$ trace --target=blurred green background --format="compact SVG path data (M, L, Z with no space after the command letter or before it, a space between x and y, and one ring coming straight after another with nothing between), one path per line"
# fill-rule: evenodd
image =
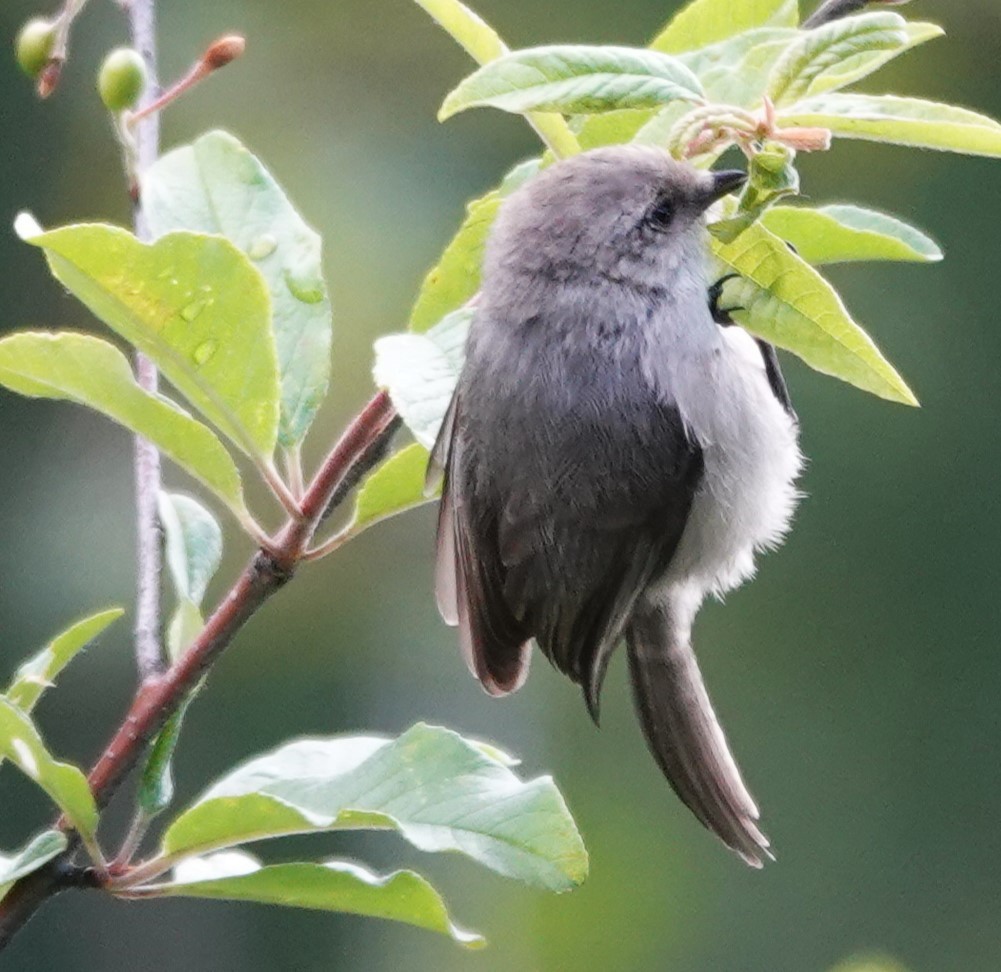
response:
M788 362L787 373L803 424L807 496L786 547L764 559L757 581L703 613L695 636L708 680L777 851L777 864L752 873L701 829L660 778L635 725L620 663L610 674L601 732L591 726L575 689L538 660L528 685L512 699L490 701L468 675L430 597L433 518L430 508L376 528L342 554L304 572L245 631L192 710L177 765L182 801L235 761L294 735L358 730L398 732L420 718L496 740L560 782L592 852L592 877L580 891L557 898L519 887L460 860L418 857L393 836L327 837L259 848L268 860L345 853L376 864L417 863L444 888L458 920L486 932L492 947L472 954L424 932L357 919L219 903L126 904L75 893L48 905L4 956L6 967L27 970L426 970L430 972L561 972L567 970L822 972L852 952L891 952L914 972L985 972L1001 968L1001 872L998 607L1001 333L996 320L1001 163L841 142L830 155L803 159L804 190L815 202L853 199L895 212L929 229L948 253L938 267L836 268L835 282L924 402L920 411L889 405ZM164 77L176 77L210 38L233 29L248 35L248 55L168 113L163 130L167 146L222 125L263 156L325 239L327 272L336 306L335 387L312 438L312 462L369 393L372 338L401 327L420 279L460 220L463 204L536 146L523 122L494 112L473 112L440 127L433 118L439 101L471 64L409 0L215 0L211 3L161 3ZM77 616L132 598L130 440L83 410L0 395L0 672ZM9 228L18 209L30 208L45 225L87 218L128 220L115 146L92 84L102 52L125 37L115 5L95 1L79 23L62 90L41 105L9 55L0 57L2 328L94 326L80 306L49 280L38 252L17 242ZM908 13L943 23L950 36L896 62L872 87L933 96L1001 115L1001 11L996 0L915 0ZM126 706L135 674L124 624L71 668L39 713L55 751L89 764ZM643 44L678 5L670 0L480 0L478 8L514 46L563 40ZM51 811L8 767L1 778L0 847L17 846ZM7 0L0 9L3 45L38 7L32 0ZM217 580L219 593L250 552L237 542Z

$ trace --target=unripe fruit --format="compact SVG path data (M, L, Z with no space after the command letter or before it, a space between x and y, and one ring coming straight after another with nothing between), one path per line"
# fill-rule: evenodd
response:
M136 50L123 47L114 50L108 54L101 67L98 78L98 89L105 107L112 112L121 112L134 106L145 88L147 81L147 73L144 61Z
M55 41L55 27L53 23L41 18L33 18L24 24L17 37L15 48L17 61L23 71L31 78L37 77L49 60Z

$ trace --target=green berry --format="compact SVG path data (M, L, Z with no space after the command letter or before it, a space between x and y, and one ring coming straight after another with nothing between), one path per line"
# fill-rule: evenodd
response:
M49 60L55 41L55 27L53 23L41 18L34 18L26 22L17 36L15 48L17 60L22 70L30 77L34 78L38 76Z
M98 78L98 89L102 100L107 109L112 112L121 112L134 106L145 88L147 81L146 67L139 53L133 49L122 47L114 50L107 55L101 67Z

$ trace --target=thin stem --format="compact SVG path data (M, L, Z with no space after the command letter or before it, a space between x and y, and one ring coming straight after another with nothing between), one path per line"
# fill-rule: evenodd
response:
M152 818L140 808L134 815L131 824L114 861L109 865L109 869L113 872L124 868L129 864L139 848L152 822Z
M339 549L358 535L354 529L347 527L336 533L320 544L307 550L304 554L302 559L307 562L322 559Z
M175 858L170 856L155 856L139 863L119 873L112 875L107 884L108 890L117 895L121 895L126 890L149 884L173 867L175 863Z
M174 101L210 74L212 70L199 60L190 70L187 74L156 98L143 105L127 118L126 123L131 127L135 127Z
M161 482L161 465L159 451L146 440L136 437L134 454L137 539L137 580L138 586L135 627L135 650L140 679L145 682L155 678L165 669L161 635L161 584L162 558L161 537L157 506ZM155 0L136 0L126 9L132 42L145 61L149 79L143 98L150 101L156 97L157 60L155 22ZM135 177L139 175L157 159L159 142L159 120L154 114L135 128ZM142 389L155 393L159 384L155 364L138 352L134 358L137 381ZM133 212L136 235L139 239L148 241L151 237L141 199L135 191Z
M37 90L40 98L47 98L54 92L60 80L63 66L67 58L69 34L73 22L82 10L87 0L66 0L55 21L55 36L52 49L48 61L39 76Z
M258 608L290 580L338 486L397 417L387 394L380 391L354 420L331 451L303 495L300 519L290 518L274 542L274 551L259 551L205 623L205 627L184 654L166 673L141 685L124 720L87 778L98 806L105 806L141 758L149 741L159 731ZM14 935L48 898L78 882L69 863L80 841L72 834L69 850L15 883L0 902L0 951Z
M297 519L302 519L303 515L300 507L299 500L285 483L278 471L271 462L261 462L257 464L263 478L269 488L282 505L288 515Z
M298 445L284 451L284 458L287 478L291 492L297 499L301 498L305 489L301 449Z
M579 142L561 114L533 112L525 115L530 125L546 146L557 159L567 158L580 153L581 149Z

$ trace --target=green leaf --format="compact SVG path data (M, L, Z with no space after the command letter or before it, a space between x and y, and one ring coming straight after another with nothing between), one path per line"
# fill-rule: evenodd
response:
M174 785L172 767L172 760L179 738L182 724L193 695L189 695L172 715L151 744L141 776L136 798L138 806L147 819L157 816L169 807L174 795Z
M727 283L725 305L734 305L733 318L753 334L795 354L816 370L833 376L886 399L916 406L917 401L903 380L881 354L869 336L853 321L833 288L783 241L759 224L753 224L732 243L712 242L712 251L727 270L740 274L740 279Z
M57 676L79 652L96 638L111 624L125 614L121 608L113 608L93 615L76 622L58 635L40 652L20 665L4 696L11 703L27 714L31 712L43 692L52 685Z
M159 497L159 517L165 533L165 558L178 596L197 606L201 604L208 584L220 564L223 550L223 540L221 528L210 512L196 500L188 496L160 491Z
M790 28L758 28L679 56L680 60L697 75L709 99L722 104L750 108L760 105L766 83L774 65L794 38L800 33Z
M425 277L410 315L409 330L419 333L426 331L438 323L448 314L460 309L479 290L485 245L503 199L534 178L543 167L551 162L551 156L530 158L514 166L507 172L498 188L468 204L465 218L456 234L443 252L436 265ZM592 121L604 116L592 116Z
M199 607L190 601L182 598L170 620L167 633L167 642L168 656L171 661L177 661L190 646L204 628L204 622Z
M636 135L656 114L656 110L646 109L624 109L584 116L577 116L574 120L574 128L583 151L603 146L628 143L634 139ZM667 111L679 106L681 111L688 110L688 103L676 103L661 111Z
M869 66L875 64L875 60L889 52L898 54L909 41L905 20L894 12L881 11L846 17L829 23L814 30L804 31L790 44L774 66L765 93L778 105L794 103L804 97L843 86L869 73Z
M831 130L836 136L992 157L1001 157L1001 124L991 118L966 109L917 99L885 95L867 95L834 93L809 98L779 113L778 123L784 126L822 127Z
M808 263L815 265L854 261L881 261L936 262L943 258L942 251L933 240L921 231L890 215L852 205L830 205L818 208L775 206L761 218L765 227L795 247L800 257Z
M221 531L213 516L196 501L184 495L161 492L159 496L159 512L165 535L165 555L179 601L168 627L167 640L168 657L175 663L205 627L199 607L207 586L221 560L223 543ZM184 717L197 689L188 695L150 745L138 787L137 802L143 814L150 820L170 806L174 791L172 760L179 738Z
M422 334L394 334L379 338L374 344L375 354L374 379L378 387L387 389L395 407L419 443L428 449L432 448L449 403L462 366L465 341L474 310L466 307L447 316L439 324Z
M84 839L92 838L97 828L98 811L85 776L76 766L56 761L48 751L36 728L27 715L5 699L0 699L0 752L46 792Z
M543 157L537 156L516 164L506 173L499 187L499 191L502 198L510 195L537 175L549 162Z
M490 106L511 112L536 110L583 114L619 109L656 107L674 100L701 101L704 94L696 76L677 59L661 53L626 47L571 45L556 45L519 50L489 63L468 77L447 96L439 112L440 121L473 107Z
M103 322L153 360L170 382L214 425L250 456L269 461L276 443L279 407L279 388L274 337L271 329L269 299L262 275L232 243L222 238L190 233L173 233L147 246L121 228L100 224L78 224L42 233L31 218L22 213L15 226L24 240L44 249L53 274Z
M13 882L38 869L64 851L68 845L68 838L63 832L56 830L48 830L36 835L23 847L12 855L0 854L0 899Z
M432 501L434 497L425 494L425 478L429 456L428 450L418 442L399 451L385 460L364 480L356 496L354 514L350 528L352 533L358 533L381 520Z
M483 254L486 241L501 204L501 193L496 190L470 203L463 223L435 266L425 277L410 317L409 329L418 333L426 331L439 322L447 314L458 309L479 290Z
M331 306L322 273L321 238L301 217L275 179L259 160L234 137L223 131L214 131L161 157L142 177L143 206L153 234L158 237L179 230L223 235L241 249L259 268L270 292L281 389L280 442L292 447L303 439L326 393L329 381L332 328Z
M115 347L96 337L69 332L22 332L0 340L0 383L23 395L70 401L93 408L155 444L160 450L219 497L243 523L249 518L244 502L240 477L235 463L218 438L209 428L192 418L162 396L151 395L137 385L128 361Z
M325 911L332 911L397 921L444 934L466 947L476 948L486 944L481 936L462 929L451 922L442 898L424 878L412 871L397 871L385 876L379 876L354 863L335 861L320 863L292 863L263 866L248 854L230 852L211 856L193 863L200 865L190 879L133 891L134 897L188 897L245 901Z
M394 829L423 851L459 851L493 870L551 890L566 890L582 882L587 872L587 856L572 819L558 790L548 777L522 782L505 762L491 758L479 744L468 742L449 730L418 724L396 740L371 737L302 739L244 764L212 786L196 803L173 822L163 837L162 853L168 861L271 836L337 829Z
M508 49L499 36L484 20L458 0L415 0L478 64L485 64L507 54ZM557 114L532 112L526 116L536 131L558 157L568 157L580 151L580 147L563 117Z
M742 0L736 3L732 0L693 0L673 18L651 43L652 49L673 54L692 50L738 35L755 28L768 27L797 27L799 22L798 0Z
M845 57L842 61L828 60L806 90L800 96L817 94L840 89L852 84L873 73L898 56L926 42L944 35L944 30L937 25L930 23L904 22L902 27L906 40L902 45L888 44L883 48L864 51L853 57Z

